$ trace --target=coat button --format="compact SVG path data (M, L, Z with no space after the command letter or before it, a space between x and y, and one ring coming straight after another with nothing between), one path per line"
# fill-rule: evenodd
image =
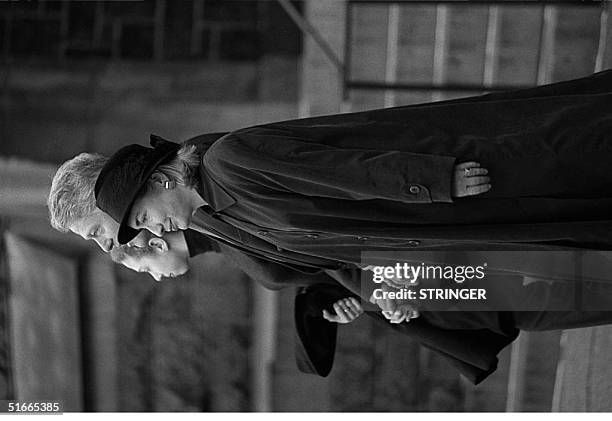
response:
M418 240L409 240L407 243L408 245L412 247L416 247L416 246L420 245L420 241Z
M311 234L306 234L306 237L311 239L315 239L319 238L319 235L315 233L309 233Z
M268 231L264 230L261 230L257 231L258 234L264 236L268 235L269 233Z
M416 194L420 193L421 189L420 187L416 185L413 185L409 187L409 192L412 194Z

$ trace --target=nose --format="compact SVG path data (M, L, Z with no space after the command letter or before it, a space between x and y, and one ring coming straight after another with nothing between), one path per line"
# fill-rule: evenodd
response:
M109 252L111 250L112 246L112 240L98 238L94 238L94 240L105 253Z
M160 282L162 280L162 276L161 275L156 273L151 273L150 271L150 275L154 278L155 281Z
M142 239L140 239L137 237L128 242L127 244L126 242L126 246L130 248L142 248L146 246L146 242L143 242Z
M134 247L141 248L146 247L146 246L149 236L145 234L145 230L141 230L139 234L127 243L128 247Z

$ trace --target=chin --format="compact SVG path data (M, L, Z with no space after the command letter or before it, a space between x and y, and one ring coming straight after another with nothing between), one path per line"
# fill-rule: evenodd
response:
M176 221L177 227L180 230L185 230L189 228L189 223L191 222L187 219L181 219Z
M188 228L187 224L185 223L185 219L175 216L169 218L172 222L176 231L184 230Z
M175 276L181 276L185 274L189 271L189 267L186 267L186 268L179 270L175 272L174 271Z

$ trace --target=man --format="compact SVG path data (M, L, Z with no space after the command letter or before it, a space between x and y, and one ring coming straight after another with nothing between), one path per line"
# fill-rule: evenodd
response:
M353 321L363 314L364 310L357 298L344 288L336 285L325 275L309 275L273 265L268 265L222 244L214 242L207 237L194 231L187 230L165 234L162 238L154 236L147 231L142 232L128 245L124 245L113 248L110 253L112 260L134 271L149 273L158 283L164 277L172 278L186 273L189 269L189 259L206 252L222 252L253 280L257 281L265 287L274 290L287 286L308 285L302 288L295 298L294 314L297 333L296 348L296 364L301 371L326 377L331 370L334 358L336 337L336 324L345 324Z
M285 286L310 286L312 290L317 290L326 285L334 285L333 281L325 276L308 275L293 271L275 272L264 269L265 265L252 259L246 258L232 249L222 244L218 244L207 237L191 230L168 233L159 238L146 231L141 232L130 244L115 247L110 251L110 256L113 261L139 273L147 273L153 277L155 281L160 282L164 278L173 278L187 273L190 268L189 259L201 254L209 252L222 253L235 263L241 270L268 289L277 290ZM335 291L341 295L328 306L322 306L317 316L334 323L348 323L354 320L364 312L360 304L351 293L340 287L336 287Z
M326 275L322 274L311 275L292 270L245 254L226 245L213 240L207 236L192 230L179 231L167 233L162 237L158 237L144 230L128 244L115 247L110 253L111 259L135 271L148 273L157 281L161 281L163 277L171 278L185 274L190 268L189 259L201 254L209 252L221 253L230 259L241 270L268 289L273 290L278 290L285 287L298 287L323 283L334 284L333 280Z
M115 239L119 226L108 214L96 207L94 193L95 182L101 170L109 159L101 154L82 153L60 165L53 178L48 200L49 217L52 227L62 232L72 232L86 240L94 240L104 252L108 252L113 248Z

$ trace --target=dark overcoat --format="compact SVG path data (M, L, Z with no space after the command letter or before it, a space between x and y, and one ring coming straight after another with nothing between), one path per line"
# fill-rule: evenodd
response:
M562 246L610 249L611 178L607 166L610 154L612 72L607 71L587 78L525 90L493 94L453 101L291 121L240 130L223 136L204 154L199 192L209 205L197 211L193 224L214 232L228 245L245 253L303 271L332 270L340 284L359 295L359 280L346 264L359 263L363 250L472 249L547 249ZM448 326L427 317L394 327L445 356L474 382L479 382L495 369L497 352L513 340L518 331L513 325L502 332L490 329L491 321L457 317L464 329ZM465 160L476 160L489 169L495 188L485 195L461 199L450 197L452 165Z
M612 312L600 310L607 307L599 306L600 311L548 311L551 301L571 302L574 298L571 286L560 284L553 287L540 281L525 287L521 281L514 282L510 279L500 279L504 286L504 291L510 303L531 301L534 309L539 305L542 311L519 312L504 311L422 312L421 317L408 323L390 324L375 307L365 313L376 320L382 329L392 329L401 334L405 334L442 356L472 382L479 383L495 370L497 363L497 353L516 338L519 329L534 330L547 330L598 325L612 322ZM326 376L332 369L335 351L337 324L324 320L321 313L324 308L332 311L331 305L339 299L357 295L341 285L354 285L350 271L336 271L332 277L325 273L305 274L291 268L240 250L222 243L218 244L207 237L188 230L185 237L191 256L214 249L223 253L233 260L237 266L253 279L269 289L278 289L289 286L309 286L297 294L295 301L296 357L298 367L305 372ZM606 302L610 302L612 286L608 284L597 284L597 290L586 290L584 295L586 308L590 307L586 302L588 295L605 297Z
M342 262L359 263L363 250L486 249L548 248L560 245L583 248L610 249L612 240L612 171L608 170L612 155L612 71L606 71L586 78L531 89L459 100L266 124L229 133L214 143L202 157L202 194L217 219L285 250ZM488 169L494 189L482 195L457 199L450 196L453 165L473 159Z
M612 311L606 310L612 301L612 285L597 283L587 285L583 293L585 301L585 310L552 311L547 309L554 307L554 303L573 301L572 285L537 282L524 285L520 282L507 282L511 279L498 279L505 284L509 302L515 302L520 306L525 300L540 305L541 311L463 311L423 312L420 317L407 323L391 324L379 313L371 312L365 313L380 323L380 327L393 329L397 332L407 334L438 354L442 356L472 382L479 383L495 370L497 363L496 353L516 338L519 329L530 331L565 329L594 326L612 323ZM321 284L302 288L295 298L295 321L299 338L296 354L301 371L327 375L331 369L335 352L337 325L326 321L321 314L322 309L332 310L332 303L347 296L347 290L337 285Z
M337 300L357 295L341 285L346 282L341 278L350 276L348 272L336 273L335 280L341 279L338 283L326 273L310 274L301 272L213 240L192 230L186 230L184 234L191 257L210 250L221 252L229 258L252 279L269 289L274 290L290 286L302 286L295 299L294 316L296 331L296 363L301 371L326 377L332 369L335 353L337 324L329 322L322 317L323 308L333 312L332 305ZM478 383L494 371L497 365L496 354L517 336L518 331L509 312L465 312L460 314L448 312L438 314L428 313L419 319L397 325L391 324L374 307L365 313L376 320L382 329L392 329L401 334L406 334L442 356L472 382ZM455 325L451 328L444 326L450 323Z

